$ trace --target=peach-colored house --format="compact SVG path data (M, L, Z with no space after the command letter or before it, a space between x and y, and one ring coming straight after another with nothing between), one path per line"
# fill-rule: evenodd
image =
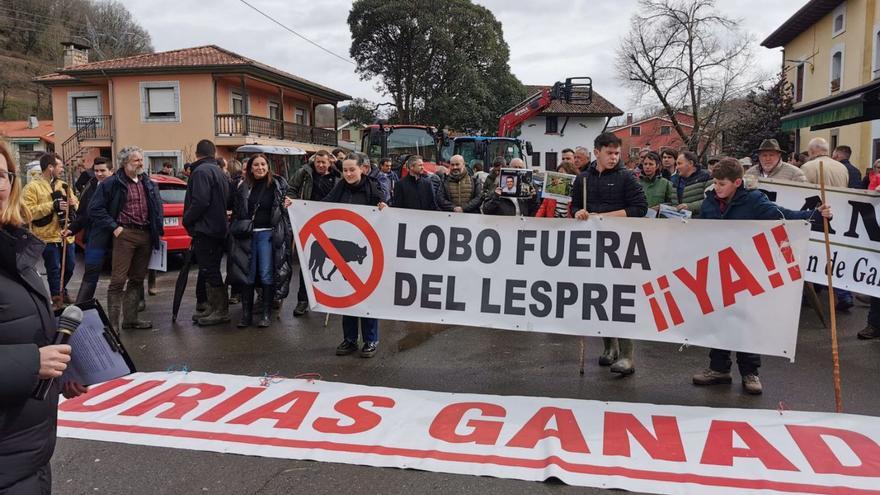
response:
M117 150L130 144L145 149L145 162L153 172L157 170L168 160L178 172L184 163L194 160L195 143L204 138L213 139L221 156L231 157L237 147L247 144L299 147L308 152L333 148L337 145L336 104L350 96L212 45L89 63L87 47L71 43L65 45L64 69L34 79L51 88L56 142L64 160L69 163L80 158L88 165L96 155L115 156ZM326 128L316 126L316 114L322 111L328 115Z

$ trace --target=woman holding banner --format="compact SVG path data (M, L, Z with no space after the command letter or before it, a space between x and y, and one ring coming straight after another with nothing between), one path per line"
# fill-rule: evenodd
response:
M327 202L376 206L381 210L388 206L382 201L383 197L377 182L363 175L363 169L358 165L359 160L358 155L351 153L342 162L342 170L343 180L338 182L323 200ZM358 348L358 326L364 342L361 352L361 357L370 358L374 356L377 351L379 336L377 319L348 316L342 316L344 339L336 349L336 355L342 356L354 353Z

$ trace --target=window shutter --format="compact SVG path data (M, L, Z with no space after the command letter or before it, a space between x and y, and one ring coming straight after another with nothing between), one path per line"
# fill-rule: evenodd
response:
M172 114L176 113L176 107L173 88L147 88L148 100L149 114Z

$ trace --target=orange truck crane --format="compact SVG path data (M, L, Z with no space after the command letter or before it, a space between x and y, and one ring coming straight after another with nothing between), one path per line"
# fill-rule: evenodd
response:
M557 82L552 86L544 89L513 108L503 115L499 121L498 136L503 137L511 136L515 129L524 122L544 110L555 100L563 100L567 103L588 105L592 100L592 82L590 77L567 78L564 82Z

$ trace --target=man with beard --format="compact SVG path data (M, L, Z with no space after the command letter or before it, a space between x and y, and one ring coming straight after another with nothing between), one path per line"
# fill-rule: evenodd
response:
M118 323L121 310L123 318L122 329L152 329L152 322L139 320L137 310L139 299L139 290L143 285L152 250L160 248L160 237L164 234L163 223L163 212L158 188L144 171L143 150L131 145L120 150L117 159L119 170L99 184L89 206L89 215L93 221L92 229L107 230L113 234L112 273L108 291L108 313L114 329Z
M444 211L475 213L479 211L481 200L482 185L467 173L463 156L455 155L450 158L449 167L449 173L445 175L438 200L439 208Z
M293 199L301 200L322 201L332 189L339 177L335 167L331 167L332 155L325 150L319 150L315 154L311 163L300 168L292 177L286 195L285 207L289 207ZM299 275L299 287L297 295L297 303L292 314L296 317L304 315L308 310L308 297L301 269Z

